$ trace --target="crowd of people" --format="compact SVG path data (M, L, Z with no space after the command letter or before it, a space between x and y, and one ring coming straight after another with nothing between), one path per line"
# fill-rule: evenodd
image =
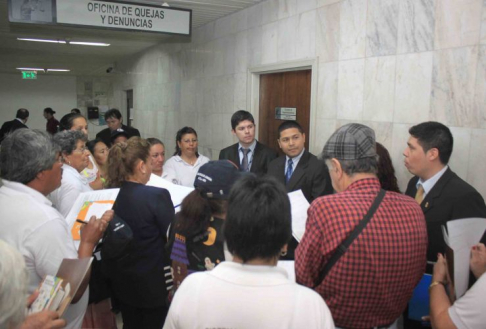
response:
M52 108L45 108L46 131L24 129L30 112L20 109L15 120L5 123L0 130L0 227L0 328L115 328L114 312L121 312L124 328L396 328L401 317L405 328L420 328L425 324L408 318L406 310L415 288L425 272L433 275L430 287L430 323L435 328L485 328L486 316L483 310L486 297L486 234L472 247L470 267L474 279L469 290L455 301L449 298L451 276L448 272L442 226L451 220L473 217L486 218L486 206L481 195L452 171L448 164L453 148L453 137L448 127L438 122L425 122L411 127L403 151L405 166L413 175L404 194L400 193L389 153L376 139L373 129L358 123L345 124L333 133L317 157L305 149L306 133L297 121L283 121L278 129L278 143L281 153L257 141L255 119L248 111L238 111L231 117L231 130L238 142L221 150L217 162L199 153L197 131L191 127L183 127L177 132L175 153L166 162L164 142L156 138L141 139L139 130L125 125L118 109L107 110L105 117L108 126L88 142L88 121L79 113L73 112L56 121ZM122 223L130 229L131 241L117 256L101 258L102 270L93 269L89 275L96 286L82 285L61 320L56 312L45 311L25 316L25 309L36 296L36 290L45 275L55 275L63 258L91 258L99 242L115 223ZM66 218L76 198L84 191L120 188L112 210L106 211L101 218L92 217L83 227L79 247L75 246ZM287 193L300 190L310 204L304 235L299 239L292 234L291 206ZM169 190L145 185L156 174L171 183L194 188L184 199L176 214ZM286 260L295 261L295 282L278 263ZM96 300L87 296L101 286L109 294Z

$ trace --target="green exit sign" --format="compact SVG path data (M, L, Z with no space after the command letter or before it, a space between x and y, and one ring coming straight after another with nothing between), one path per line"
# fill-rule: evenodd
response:
M22 78L25 79L37 79L37 72L35 71L22 71Z

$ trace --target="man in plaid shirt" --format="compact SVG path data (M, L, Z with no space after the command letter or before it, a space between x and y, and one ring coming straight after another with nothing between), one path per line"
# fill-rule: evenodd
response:
M377 175L377 160L374 130L361 124L348 124L337 130L330 138L323 149L323 156L329 169L333 187L338 193L316 199L309 209L305 233L295 253L297 282L315 289L323 297L330 309L337 327L350 328L396 328L398 317L403 313L415 287L421 278L426 264L427 234L426 225L423 213L415 200L410 197L393 192L387 192L383 200L368 224L344 254L336 263L321 283L318 278L320 273L337 248L353 230L366 214L381 188Z

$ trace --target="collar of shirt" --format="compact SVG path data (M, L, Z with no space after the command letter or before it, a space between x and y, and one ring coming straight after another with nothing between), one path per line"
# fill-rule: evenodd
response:
M63 168L62 166L63 172L63 177L66 175L77 178L78 179L84 184L86 185L88 184L87 177L83 175L74 168L71 166L67 164L63 164Z
M305 147L301 152L300 154L293 158L291 158L286 155L285 168L285 173L287 172L288 164L288 160L291 159L292 159L293 166L292 168L294 172L302 156L305 151Z
M17 120L23 124L24 124L24 121L21 119L20 118L16 118L16 120Z
M224 280L232 282L239 285L266 286L271 285L271 286L289 283L288 275L285 269L276 266L250 265L242 264L231 261L225 261L220 264L211 271L206 273Z
M193 167L198 165L202 157L200 156L199 156L194 164L195 165L192 165L184 161L179 155L175 155L174 158L175 161L183 164L184 165L188 166Z
M45 196L41 193L24 184L3 179L3 184L5 188L12 190L18 193L26 194L28 195L40 203L45 204L49 206L52 206L52 202Z
M250 150L250 152L248 154L248 168L251 168L252 161L256 146L257 140L255 139L252 144L248 147ZM241 166L243 159L243 151L242 151L244 147L240 144L242 143L238 143L238 151L240 163Z
M424 190L424 198L435 185L445 172L448 168L447 164L446 166L429 179L425 181L421 179L418 180L416 186L418 190L419 185L423 185L422 186Z

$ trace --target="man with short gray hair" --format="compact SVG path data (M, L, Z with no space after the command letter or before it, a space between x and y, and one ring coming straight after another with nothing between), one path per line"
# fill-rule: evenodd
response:
M1 176L4 185L0 188L0 238L16 248L23 255L29 274L29 282L28 293L34 292L46 275L56 275L63 258L76 258L91 257L93 250L113 216L112 210L106 212L99 221L93 216L83 229L79 249L75 248L70 229L64 217L54 208L46 196L60 186L62 173L59 148L53 143L50 135L46 132L36 130L20 129L7 136L3 142L0 157ZM73 300L74 305L70 306L64 315L68 328L80 328L88 302L88 294L85 286L79 289Z
M427 234L425 220L420 208L412 198L393 192L384 192L377 177L377 157L374 131L369 127L354 123L339 128L330 138L323 149L322 156L328 166L333 186L337 193L316 199L309 208L305 233L295 253L296 278L298 283L314 288L323 297L330 309L337 327L350 328L397 328L397 318L403 313L415 287L424 272L426 262ZM362 231L356 231L355 239L342 244L361 222ZM332 256L339 250L340 257ZM362 220L368 216L369 222Z

